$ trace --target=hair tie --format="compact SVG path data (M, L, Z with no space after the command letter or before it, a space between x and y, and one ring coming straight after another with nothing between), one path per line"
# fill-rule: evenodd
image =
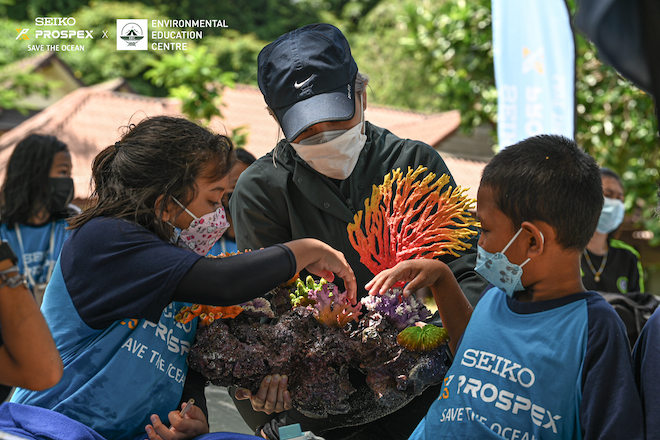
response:
M120 148L121 144L120 140L119 142L118 140L116 143L115 141L115 147L117 151Z

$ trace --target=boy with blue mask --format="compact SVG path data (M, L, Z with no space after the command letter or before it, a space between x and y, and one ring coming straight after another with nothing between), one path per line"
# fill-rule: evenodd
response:
M603 201L599 170L595 161L568 139L558 136L535 136L503 150L484 169L477 197L477 214L482 226L479 246L487 253L506 258L512 267L518 266L520 285L506 279L500 271L482 271L490 283L473 311L447 266L436 260L410 260L380 273L366 286L372 294L385 291L398 281L406 281L405 294L430 285L444 325L452 337L449 345L456 358L445 377L442 391L410 439L480 439L497 438L558 439L643 438L641 404L636 392L625 327L613 309L597 292L585 291L581 281L579 265L580 256L597 224ZM513 285L513 295L504 291Z

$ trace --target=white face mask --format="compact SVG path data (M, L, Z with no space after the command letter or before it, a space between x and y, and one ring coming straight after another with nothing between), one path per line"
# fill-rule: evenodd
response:
M300 143L291 143L291 145L303 160L318 172L334 179L343 180L350 176L354 169L367 138L363 133L364 121L364 113L360 99L359 104L361 111L361 122L349 130L336 130L321 132L302 140Z

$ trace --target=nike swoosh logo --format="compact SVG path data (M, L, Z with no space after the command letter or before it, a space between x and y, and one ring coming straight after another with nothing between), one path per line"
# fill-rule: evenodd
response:
M299 89L304 86L304 85L315 77L315 74L312 74L310 77L303 81L304 82L298 83L297 80L294 84L294 88Z

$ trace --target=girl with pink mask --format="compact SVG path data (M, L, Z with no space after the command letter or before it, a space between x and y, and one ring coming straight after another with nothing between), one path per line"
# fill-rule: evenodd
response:
M11 401L54 410L88 426L106 439L163 438L189 439L208 432L203 391L205 380L187 367L187 357L195 336L196 320L184 325L175 321L173 316L184 306L192 303L225 306L242 303L264 294L304 269L327 279L342 278L353 301L357 298L355 276L342 253L315 239L301 239L222 259L202 258L228 227L222 203L233 158L231 141L185 119L159 116L131 125L122 139L99 153L93 163L93 204L71 220L72 234L64 245L44 297L42 309L64 361L64 376L57 386L41 392L18 389ZM272 412L291 408L291 401L285 384L265 377L258 394L248 397L256 410ZM194 397L194 407L184 404Z

